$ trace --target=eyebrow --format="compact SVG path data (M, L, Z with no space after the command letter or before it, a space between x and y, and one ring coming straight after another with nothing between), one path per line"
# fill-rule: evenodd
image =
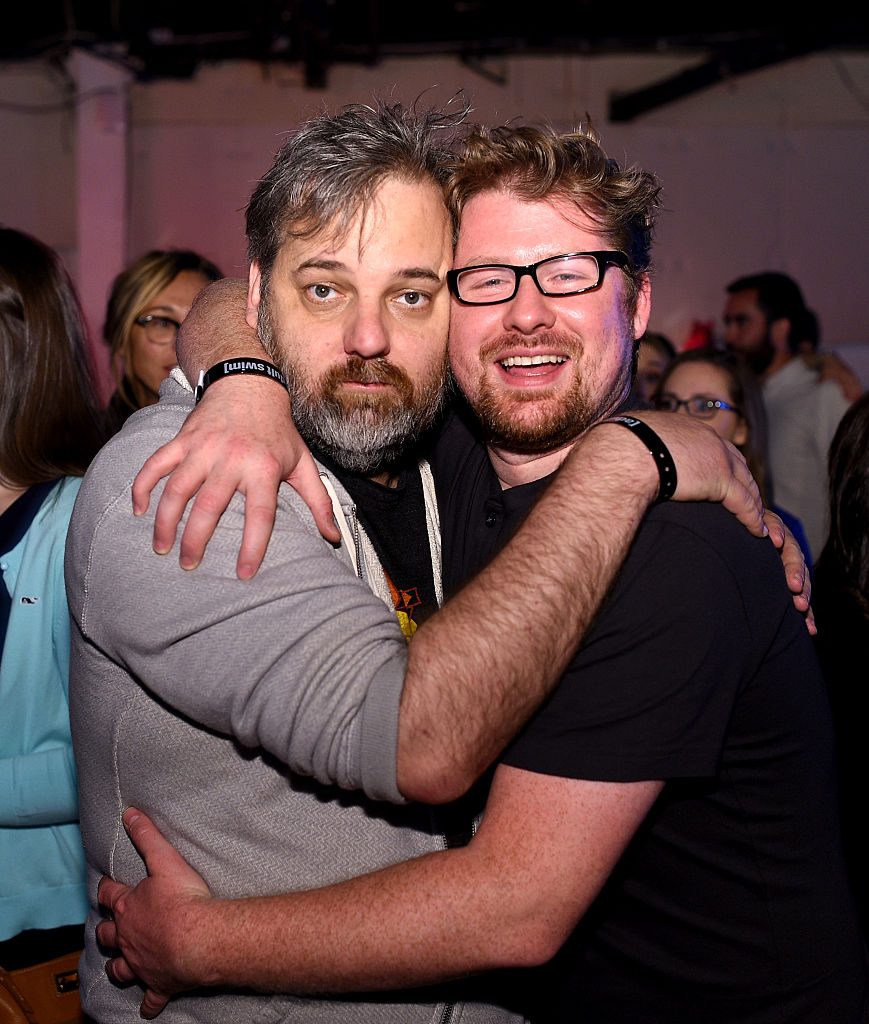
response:
M157 314L161 312L164 312L168 314L174 314L178 307L165 304L155 304L147 306L141 315Z
M393 277L401 279L412 279L427 280L440 283L441 277L429 267L401 267L395 271ZM310 269L330 271L348 271L347 265L340 261L320 258L312 258L301 263L295 269L296 273Z

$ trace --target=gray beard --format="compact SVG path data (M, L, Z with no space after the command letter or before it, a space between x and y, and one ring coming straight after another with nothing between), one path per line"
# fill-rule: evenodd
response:
M325 455L345 471L369 476L395 465L414 447L421 436L433 423L442 409L448 392L446 362L439 379L426 384L422 390L416 389L401 371L394 371L400 379L401 400L384 402L380 399L347 403L321 390L312 391L310 385L303 383L275 342L268 303L262 300L258 313L259 336L270 357L287 377L294 421L301 436L311 448Z
M336 399L301 391L290 376L290 390L294 419L300 434L311 448L324 454L347 472L370 475L396 464L417 442L426 429L433 423L443 404L443 389L422 405L393 405L386 409L370 404L348 409Z

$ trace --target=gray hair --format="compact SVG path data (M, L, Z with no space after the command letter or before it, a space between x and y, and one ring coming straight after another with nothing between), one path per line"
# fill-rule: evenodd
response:
M245 210L249 261L258 263L264 291L280 246L288 238L306 238L330 227L340 239L358 211L367 209L383 179L393 176L411 182L428 181L443 189L455 163L451 148L455 132L469 111L465 103L460 110L434 109L423 110L378 100L373 105L349 104L333 115L324 113L303 122L277 152L273 166L257 185Z

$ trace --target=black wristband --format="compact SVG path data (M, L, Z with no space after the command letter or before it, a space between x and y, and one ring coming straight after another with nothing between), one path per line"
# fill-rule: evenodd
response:
M677 476L675 463L668 449L657 433L643 421L630 415L617 415L609 418L601 422L619 424L629 429L641 439L654 459L659 475L659 489L654 504L669 500L673 495L677 486Z
M225 377L240 374L249 374L267 377L281 384L284 388L288 388L288 383L283 373L273 364L263 360L241 358L222 361L214 365L207 371L201 371L198 383L195 389L195 403L199 402L208 386Z

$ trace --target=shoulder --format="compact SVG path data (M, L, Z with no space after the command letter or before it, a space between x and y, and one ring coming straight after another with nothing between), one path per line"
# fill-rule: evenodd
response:
M783 609L790 603L785 578L777 551L770 540L753 536L736 518L719 504L711 502L671 502L652 507L641 526L619 579L623 588L629 583L642 595L666 593L670 606L677 601L684 615L706 615L711 607L721 609L725 602L746 612L772 602ZM669 609L652 604L655 615L666 616ZM695 609L692 605L694 598L700 603Z
M671 501L651 506L638 532L638 538L678 546L689 534L714 550L727 551L733 548L741 548L751 541L760 540L749 533L732 514L717 502L690 502Z
M81 497L76 510L76 516L81 515L80 508L103 507L123 493L128 493L133 480L148 457L177 434L193 407L192 395L188 396L179 386L174 385L175 389L166 391L158 403L139 410L127 419L120 431L113 435L99 451L89 467L81 484Z

